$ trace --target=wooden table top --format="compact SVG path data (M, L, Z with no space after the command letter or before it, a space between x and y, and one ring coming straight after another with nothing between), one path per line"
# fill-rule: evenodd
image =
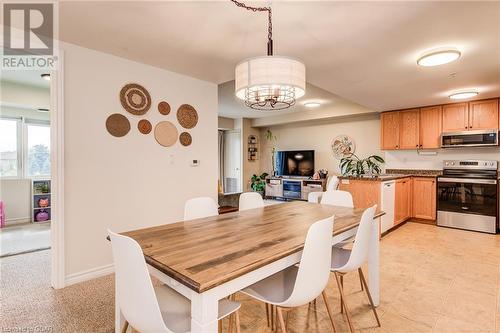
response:
M138 241L143 251L147 263L199 293L203 292L303 249L305 239L309 226L319 220L335 215L334 226L334 236L355 227L359 224L363 209L355 209L295 201L244 211L148 228L122 233ZM375 217L383 215L380 211Z

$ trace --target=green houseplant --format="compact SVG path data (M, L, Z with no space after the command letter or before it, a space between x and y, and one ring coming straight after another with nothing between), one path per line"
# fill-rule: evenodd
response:
M348 156L341 159L340 164L340 168L343 176L359 176L367 174L370 175L375 175L380 174L381 170L380 164L385 163L384 159L377 155L373 155L366 157L368 158L360 159L356 154L352 154Z
M265 187L266 183L265 180L268 175L268 174L264 172L259 176L258 177L255 173L251 178L251 186L252 190L259 193L263 196L264 194Z

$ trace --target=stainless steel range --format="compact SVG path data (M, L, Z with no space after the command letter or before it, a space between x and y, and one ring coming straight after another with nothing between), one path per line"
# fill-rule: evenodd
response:
M444 161L443 171L443 175L438 177L437 194L437 225L443 226L492 233L496 233L498 225L498 161L471 160L450 160Z

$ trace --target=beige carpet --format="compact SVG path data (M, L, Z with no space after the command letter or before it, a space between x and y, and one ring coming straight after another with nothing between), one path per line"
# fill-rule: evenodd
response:
M413 223L409 223L383 238L381 245L381 304L378 309L382 325L379 329L367 304L366 296L360 290L357 274L348 275L345 282L348 303L353 313L355 328L361 332L413 333L428 332L500 333L500 236L469 232ZM53 290L49 285L50 251L43 251L1 259L0 332L113 332L114 318L113 275L68 287L62 290ZM290 319L289 332L332 332L323 302L318 298L317 308L304 306L293 312ZM271 332L266 323L264 306L243 296L237 296L244 303L241 310L242 332ZM327 290L335 316L338 332L348 332L344 317L340 314L337 289L332 278Z

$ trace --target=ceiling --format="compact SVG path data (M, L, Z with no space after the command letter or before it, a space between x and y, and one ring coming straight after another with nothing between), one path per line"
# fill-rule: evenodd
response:
M449 102L448 95L455 90L474 87L478 89L482 98L500 96L500 2L426 2L391 1L387 2L273 1L273 25L275 54L297 57L305 62L307 70L307 81L315 86L374 110L378 111ZM234 79L234 66L244 58L266 54L267 18L265 14L246 11L227 1L176 2L106 1L60 1L60 38L65 41L174 71L219 84ZM423 51L440 46L454 46L462 51L462 57L456 62L433 68L424 68L416 65L416 59Z
M47 73L47 71L31 70L2 70L0 73L0 79L3 81L12 82L20 84L45 88L50 88L50 81L44 80L46 79L41 78L41 74Z

